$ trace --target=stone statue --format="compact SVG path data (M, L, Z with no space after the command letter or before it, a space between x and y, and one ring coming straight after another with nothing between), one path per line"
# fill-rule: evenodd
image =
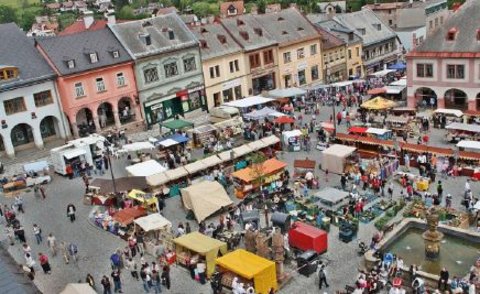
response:
M279 263L284 261L284 255L285 251L284 246L284 238L282 234L278 228L273 235L272 238L272 243L273 257L274 261Z
M248 229L245 233L244 241L246 250L250 252L255 253L256 249L256 237L257 233L250 229Z
M427 225L428 230L424 232L422 236L424 240L425 244L425 254L428 259L437 259L440 253L440 242L443 238L443 234L437 230L439 222L439 216L437 210L433 207L427 211L426 217Z
M256 247L257 251L256 253L257 255L267 259L270 259L271 250L269 247L268 240L264 233L260 232L259 231L255 239L256 243Z

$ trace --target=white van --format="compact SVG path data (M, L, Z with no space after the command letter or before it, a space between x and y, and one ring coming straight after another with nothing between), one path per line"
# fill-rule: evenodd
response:
M212 109L208 112L210 113L209 120L211 123L215 123L227 120L241 116L240 115L240 113L238 109L234 107L224 106L220 106Z

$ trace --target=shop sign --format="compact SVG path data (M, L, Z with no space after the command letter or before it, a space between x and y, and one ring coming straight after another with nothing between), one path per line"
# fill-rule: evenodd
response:
M163 106L162 102L160 102L156 104L151 106L150 109L153 110L159 109L163 107Z
M186 90L181 90L183 91L176 92L176 97L180 98L181 101L188 101L188 91Z

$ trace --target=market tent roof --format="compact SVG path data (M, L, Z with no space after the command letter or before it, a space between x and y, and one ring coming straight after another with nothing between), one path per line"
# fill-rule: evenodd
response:
M225 247L228 245L226 243L213 238L207 236L198 232L191 232L191 233L184 235L174 239L173 240L174 243L179 245L194 252L204 255L213 250L218 250L223 247Z
M169 129L174 130L179 130L185 128L193 127L195 125L191 122L179 119L175 119L167 122L162 122L161 125L162 126Z
M255 287L256 293L269 293L270 288L277 289L276 266L274 262L249 252L243 249L238 249L236 250L216 259L216 263L223 268L250 280L253 279Z
M207 168L208 167L204 165L201 160L200 160L184 165L185 171L186 169L189 174L194 174L198 172Z
M166 227L170 227L171 229L172 225L171 222L164 217L158 213L154 213L134 220L134 223L141 227L143 230L147 232L162 229Z
M290 124L295 122L295 119L289 116L284 115L284 116L279 117L274 120L275 123L284 124Z
M334 155L338 157L346 157L353 153L356 149L355 147L346 146L346 145L345 145L336 144L332 145L327 149L321 152L324 154L327 154Z
M96 294L97 292L87 283L69 283L62 292L59 293L61 294Z
M174 169L168 170L165 172L165 176L170 180L175 180L183 177L188 175L188 171L182 166L181 166Z
M265 143L265 146L270 146L275 144L279 142L280 142L280 140L277 136L273 135L266 137L260 140Z
M133 152L143 150L152 150L156 147L153 144L147 141L148 142L135 142L130 144L126 144L122 146L122 149L127 151L129 152Z
M162 173L160 173L149 176L146 177L146 183L150 186L159 186L164 184L170 181L170 180L164 172Z
M410 118L409 117L397 116L390 115L386 117L385 121L388 122L398 123L405 124L409 122L410 120Z
M198 222L205 220L205 219L221 209L230 205L234 204L221 184L215 181L203 181L181 189L182 198L184 205L187 209L192 210Z
M279 89L275 89L268 92L269 96L278 98L287 97L292 97L306 94L308 92L304 90L296 87L289 87L291 88Z
M308 158L303 160L298 159L294 160L294 167L297 168L314 169L315 169L316 165L316 161L312 160L309 160Z
M246 144L245 144L233 149L234 157L237 158L252 152L254 151Z
M245 108L257 105L259 105L274 101L276 99L261 97L263 96L253 96L249 97L225 103L222 105L240 108Z
M390 82L390 86L407 86L407 79L402 78L398 80L391 83Z
M401 70L406 69L406 64L402 62L398 62L392 65L388 66L388 69L395 70Z
M115 184L117 191L129 191L133 189L138 189L143 190L148 188L147 182L145 177L123 177L121 178L115 178ZM110 193L114 192L113 185L113 181L110 179L106 179L96 178L90 182L90 186L99 187L101 193Z
M435 110L434 113L438 113L442 114L453 115L457 117L461 117L463 116L463 112L461 110L455 109L451 109L439 108Z
M39 172L49 168L48 162L46 161L38 161L36 162L28 163L23 165L23 170L26 172Z
M128 225L130 224L136 219L147 214L145 209L144 208L139 206L134 206L136 207L126 208L117 212L113 217L114 220L124 225Z
M356 83L363 82L363 80L347 80L349 81L345 81L337 82L329 85L332 87L343 87L353 85L353 83Z
M274 158L267 160L262 164L261 171L264 175L267 175L280 170L286 167L288 165L287 164ZM234 172L231 175L236 178L243 180L243 181L248 183L254 180L257 175L255 173L250 166L246 168Z
M218 130L219 129L215 126L211 124L207 124L205 125L199 126L192 130L195 133L201 134L210 132Z
M232 157L233 151L234 150L228 150L217 154L217 155L221 160L225 162L225 161L229 161L235 158L235 156Z
M399 94L407 87L405 86L393 86L389 85L391 86L386 86L384 87L386 95L387 94Z
M381 77L385 76L390 73L397 71L393 69L383 69L385 70L378 71L370 75L370 76Z
M257 140L252 142L248 144L247 144L249 148L250 148L254 151L255 151L259 150L267 146L265 144L262 140Z
M366 131L367 133L379 135L385 135L383 134L387 133L392 131L388 129L372 128L368 128Z
M174 134L169 137L168 138L178 142L179 143L184 143L189 141L189 138L180 134L176 133Z
M170 139L165 139L156 143L159 145L162 145L164 147L168 147L173 146L178 144L180 143L174 140L169 138Z
M201 160L200 160L202 164L208 168L221 164L224 161L218 157L219 156L213 155L208 157L207 157Z
M378 110L392 108L396 106L396 103L390 100L378 96L365 102L361 104L361 107L364 108L372 110Z
M149 176L163 172L165 172L167 169L155 160L151 159L153 160L150 160L129 166L125 167L129 175L134 176L141 177L145 177Z
M265 107L259 110L253 110L253 111L246 114L244 116L249 119L255 119L255 120L259 119L263 119L266 117L274 115L275 116L280 115L284 115L284 114L279 112L272 108L268 107Z
M368 90L367 93L369 95L378 95L386 93L386 89L384 88L373 88L375 89Z
M480 131L480 125L469 124L459 123L451 123L445 127L446 129L457 130L472 132L479 133Z
M363 127L353 126L355 127L350 127L348 130L349 133L364 134L368 129L367 127Z
M296 130L286 131L282 132L283 137L287 138L292 137L301 136L303 134L301 130L295 129Z
M326 201L330 203L335 204L341 201L349 196L349 193L341 190L330 187L326 187L315 194L315 197L319 198L324 201Z
M479 141L463 140L457 143L457 147L461 148L465 148L472 149L480 150L480 143Z
M72 159L82 155L85 155L86 153L86 151L82 149L74 148L76 149L69 150L63 153L63 156L67 159Z

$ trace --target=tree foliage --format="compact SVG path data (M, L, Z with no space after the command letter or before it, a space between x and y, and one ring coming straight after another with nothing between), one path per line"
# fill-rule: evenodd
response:
M15 9L12 8L8 6L2 5L0 5L0 23L4 23L17 22L16 12Z
M209 15L210 9L210 4L206 2L194 2L191 7L194 14L200 18L203 18Z

